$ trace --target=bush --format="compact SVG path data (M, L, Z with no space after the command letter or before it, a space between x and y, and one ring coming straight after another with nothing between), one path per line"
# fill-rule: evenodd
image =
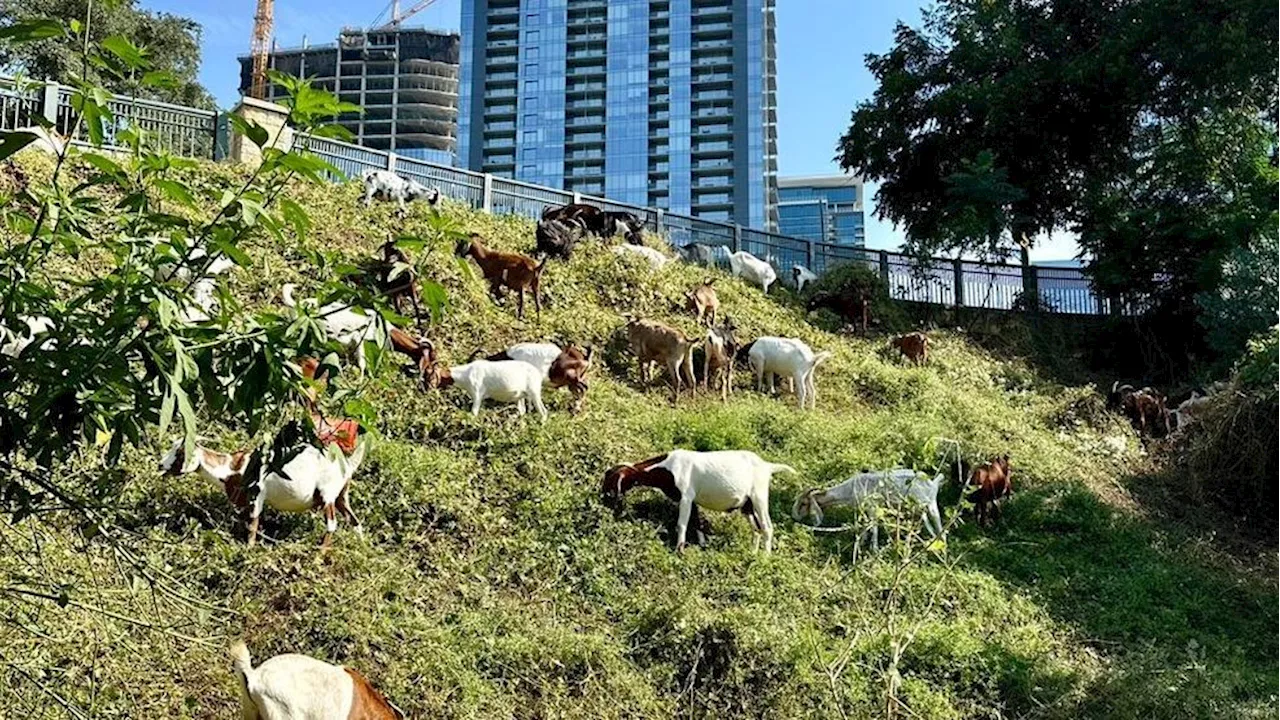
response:
M893 332L908 326L908 321L899 304L891 300L887 284L874 269L861 262L853 261L838 264L831 268L817 281L810 285L806 293L806 300L823 293L840 296L856 297L865 296L871 298L870 311L871 320L883 330ZM851 317L843 321L853 321Z

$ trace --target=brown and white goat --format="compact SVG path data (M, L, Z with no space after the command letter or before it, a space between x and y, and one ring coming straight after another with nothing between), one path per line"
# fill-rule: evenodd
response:
M518 318L523 318L524 296L526 289L532 292L536 310L540 316L541 303L540 288L540 279L549 257L543 259L542 263L522 254L497 251L485 248L478 233L472 233L469 239L459 243L455 253L459 257L471 257L481 269L484 277L490 284L490 291L495 299L499 298L504 287L516 291L518 295Z
M322 368L316 358L307 356L298 360L302 376L308 383L304 390L304 403L307 407L318 439L323 445L337 445L345 455L351 455L354 451L359 438L360 427L357 421L349 418L341 418L327 417L322 414L317 403L318 390L326 389L328 385L328 368Z
M916 365L922 365L928 362L928 336L922 332L913 332L896 337L891 341L891 345L899 350L904 357Z
M713 326L720 305L717 294L713 286L714 278L707 277L701 285L690 291L686 292L686 300L685 309L694 313L699 324L703 324L704 318L708 327Z
M733 382L733 367L738 348L735 332L736 328L727 316L720 328L710 327L704 343L704 372L703 376L705 387L709 393L713 385L713 378L717 381L722 401L727 401Z
M1170 413L1166 405L1165 396L1152 388L1146 386L1138 391L1127 385L1113 388L1113 393L1118 396L1120 408L1128 419L1136 432L1142 437L1162 438L1168 436L1171 431Z
M589 347L585 352L575 344L570 343L552 363L548 372L548 382L553 388L567 387L573 398L573 402L570 412L576 414L581 411L588 388L586 377L591 368L594 349Z
M686 378L691 395L696 388L696 379L693 372L692 352L696 342L677 329L654 320L636 319L627 323L626 330L629 345L639 364L641 382L647 385L651 380L651 363L659 363L666 367L670 375L673 394L673 402L677 401L682 384Z
M310 718L317 720L399 720L404 717L360 672L347 667L333 665L302 654L278 654L254 668L249 651L243 642L236 642L230 649L230 655L239 681L242 718L257 720L274 720Z
M1008 455L1004 455L974 468L970 477L969 486L975 488L966 498L974 503L977 522L980 527L989 524L994 524L1001 514L1001 504L1004 499L1014 494Z

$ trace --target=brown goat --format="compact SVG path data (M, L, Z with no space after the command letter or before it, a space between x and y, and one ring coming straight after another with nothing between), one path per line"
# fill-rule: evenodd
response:
M391 238L380 247L381 257L372 274L373 283L376 290L390 298L397 313L402 313L402 303L407 299L414 310L415 319L421 319L420 294L417 279L417 275L409 258L405 252L396 246L395 238Z
M989 518L990 524L994 524L1001 514L1001 500L1014 494L1011 478L1011 470L1008 454L978 466L971 473L969 485L976 488L966 498L974 503L978 523L980 527L986 525Z
M903 356L917 365L924 365L928 359L928 336L921 332L913 332L894 338L891 342L892 346L898 349Z
M686 300L685 309L694 313L699 324L703 324L704 318L708 327L713 326L720 305L717 294L713 286L714 278L707 277L701 285L690 291L686 292Z
M810 311L825 307L840 315L842 319L853 323L855 327L859 327L862 335L867 335L870 318L871 296L865 289L848 289L838 292L829 292L823 291L815 292L809 299L805 308Z
M549 257L539 263L534 259L519 253L511 253L491 250L482 245L480 235L473 232L469 239L459 243L456 249L456 256L473 258L482 271L484 278L489 281L491 294L496 299L500 298L503 286L518 292L518 308L517 317L523 319L524 294L527 289L532 291L535 307L539 316L541 307L540 279Z
M1145 387L1140 390L1124 393L1121 399L1121 408L1135 430L1142 437L1160 438L1169 435L1171 430L1170 415L1163 395L1151 388Z
M553 388L567 387L574 399L570 414L576 414L581 411L588 388L586 377L590 370L594 349L589 347L585 352L576 345L571 343L563 349L561 353L553 362L548 372L548 382Z
M686 376L691 395L696 388L696 379L693 372L692 353L695 342L679 330L653 320L638 319L629 321L626 327L627 338L632 351L637 357L642 383L647 385L651 379L651 364L655 362L663 364L670 374L673 393L673 402L677 401L682 382Z
M711 391L713 375L718 382L722 401L726 401L732 388L734 359L738 349L738 345L735 334L736 328L727 316L720 328L710 327L704 343L704 384L707 391Z

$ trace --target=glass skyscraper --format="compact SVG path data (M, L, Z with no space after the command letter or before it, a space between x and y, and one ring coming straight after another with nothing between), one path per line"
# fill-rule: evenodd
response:
M863 184L860 178L846 175L785 177L778 180L778 230L780 234L833 244L861 247L865 247L865 236L863 202Z
M776 90L774 0L462 0L462 52L460 89L459 164L472 169L624 202L769 230L777 227Z

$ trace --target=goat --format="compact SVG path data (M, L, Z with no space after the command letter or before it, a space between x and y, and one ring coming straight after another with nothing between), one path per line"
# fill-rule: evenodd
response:
M1114 411L1118 410L1124 414L1140 437L1165 437L1172 431L1170 413L1166 406L1164 396L1150 387L1135 390L1131 385L1121 385L1116 381L1107 397L1107 407Z
M432 359L428 357L428 349L430 345L424 338L416 338L400 328L391 327L388 336L393 349L410 358L414 363L420 382L425 382L426 374Z
M705 316L707 326L712 326L720 305L717 294L713 286L714 278L707 277L701 285L690 291L686 292L686 309L695 313L698 323L702 324Z
M928 336L922 332L914 332L899 336L891 340L891 346L899 350L901 355L916 365L924 365L928 359Z
M403 213L406 209L406 203L425 198L430 206L437 206L442 193L436 188L428 188L415 180L402 178L394 173L386 170L368 169L361 175L364 188L363 203L367 209L374 198L397 202L399 211Z
M730 253L729 258L730 269L733 274L753 284L760 284L763 292L767 294L770 285L777 280L777 276L773 266L749 253L744 251Z
M856 326L860 326L861 334L866 335L870 319L870 297L866 290L853 290L849 289L839 292L816 292L811 296L806 304L806 311L813 311L823 307L829 308L846 320L853 322Z
M792 268L792 278L798 292L803 292L805 286L818 280L817 275L802 265L794 265Z
M685 261L693 264L701 264L712 268L718 264L717 260L719 252L724 252L723 246L716 246L700 243L691 243L677 249L681 256Z
M832 355L829 351L814 353L806 343L797 339L765 336L754 341L748 353L748 361L755 375L757 391L762 390L764 378L768 375L771 393L775 391L774 376L779 375L792 378L797 398L800 409L816 407L817 392L814 377L816 367Z
M734 360L738 347L735 335L736 328L727 316L720 328L710 327L704 345L704 382L707 392L711 391L713 374L718 380L722 401L726 401L732 388Z
M644 223L634 213L623 211L604 211L605 227L602 237L611 237L620 229L625 229L624 235L627 242L633 245L642 245Z
M611 252L620 257L638 257L644 259L651 265L654 270L661 270L670 259L658 250L642 245L632 245L628 244L615 246L611 248Z
M235 642L229 651L240 686L241 715L247 720L282 720L306 718L312 720L399 720L405 716L386 700L361 673L351 668L333 665L302 654L285 654L274 656L255 668L248 649L243 642Z
M408 255L398 247L394 238L390 238L379 248L380 256L364 266L364 282L375 291L390 299L396 312L403 313L402 305L407 302L413 309L415 319L421 319L420 296L417 274Z
M539 220L546 221L559 221L574 224L580 227L583 231L602 236L605 230L606 218L604 211L598 207L584 203L572 203L562 206L549 206L544 209Z
M657 362L663 364L670 374L673 394L673 402L677 402L683 378L687 377L691 394L696 388L696 379L693 372L692 353L695 343L681 331L657 321L637 319L628 322L626 332L630 348L637 358L642 385L651 381L651 363Z
M541 301L540 289L541 275L550 257L544 258L540 264L533 259L521 254L491 250L482 245L480 234L472 233L469 239L461 241L458 245L455 252L458 257L472 257L480 268L485 279L489 281L491 294L495 299L499 298L503 287L515 290L518 294L518 308L517 317L523 320L524 296L526 289L531 291L538 316L540 317Z
M899 508L913 501L921 507L921 519L932 537L945 539L945 533L937 503L937 493L945 478L940 472L932 478L915 470L899 468L890 470L859 473L836 485L826 488L812 488L800 494L793 503L792 516L797 523L812 514L818 526L823 522L823 510L835 506L847 506L855 508L861 520L871 523L859 536L858 545L870 533L873 550L878 550L878 526L874 505Z
M546 422L548 414L542 400L543 372L533 365L519 360L507 360L495 361L480 359L452 367L438 365L433 345L427 340L425 386L430 389L443 389L456 384L467 392L472 400L472 416L478 416L485 399L492 399L507 403L515 402L520 416L527 412L527 403L531 403L540 416L542 423Z
M1011 468L1007 454L974 468L970 477L969 485L976 488L967 496L968 500L974 503L977 520L980 527L986 525L989 518L993 525L1001 514L1001 504L1004 498L1013 496L1014 492L1011 477Z
M1197 420L1213 403L1212 396L1193 390L1189 398L1180 403L1174 410L1170 411L1171 427L1172 432L1181 433L1188 427L1194 424Z
M385 321L376 313L369 311L361 312L341 302L331 302L318 309L318 321L324 328L327 335L355 357L357 365L361 370L366 369L367 363L363 349L364 342L376 342L379 335L386 330ZM282 297L286 307L297 308L300 303L294 299L295 284L289 283L282 286ZM313 299L304 299L301 303L314 308L317 302Z
M363 528L349 505L350 480L362 462L368 446L368 440L359 441L350 457L320 450L313 445L298 441L296 430L291 432L282 431L270 449L251 452L221 453L197 445L190 458L185 453L183 440L179 439L159 462L159 471L175 476L196 472L221 486L233 505L248 512L248 545L255 545L260 517L265 506L284 512L304 512L319 508L324 512L326 527L322 547L328 547L337 528L336 511L349 519L359 534ZM250 499L248 491L256 476L256 495Z
M313 357L303 357L298 360L300 373L307 384L304 390L303 398L310 412L310 418L318 440L323 445L335 445L347 455L351 455L354 451L360 434L360 427L357 421L349 418L337 418L327 417L322 414L317 403L318 390L328 388L328 369L321 367L319 361Z
M535 233L536 243L535 254L539 254L568 260L577 241L578 237L573 229L574 225L568 222L553 219L551 220L541 220L537 223Z
M586 377L591 368L594 349L589 347L585 352L571 343L555 358L547 372L547 380L553 388L567 387L574 400L570 412L576 414L581 411L588 388Z
M691 519L700 545L698 507L721 512L740 511L751 519L755 530L754 549L759 550L760 536L764 537L766 553L772 551L773 525L769 515L769 484L775 472L796 472L791 466L767 462L751 451L729 450L702 452L674 450L635 464L617 465L606 472L601 490L602 502L619 514L623 510L625 494L636 486L651 487L659 490L679 506L676 537L676 552L684 550Z
M561 355L562 351L560 347L552 343L517 343L500 352L484 358L493 362L509 360L515 360L525 362L537 368L546 382L550 369L556 359Z

